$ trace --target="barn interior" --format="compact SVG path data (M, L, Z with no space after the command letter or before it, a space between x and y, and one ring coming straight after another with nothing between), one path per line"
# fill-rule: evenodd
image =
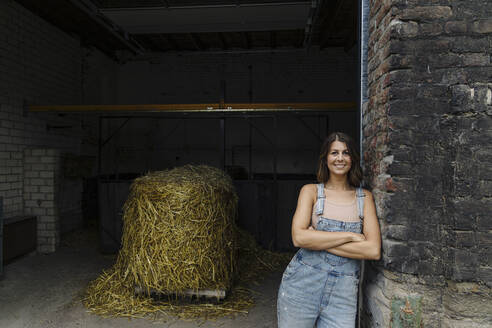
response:
M300 186L314 182L319 150L324 137L331 131L342 131L359 140L358 1L226 0L79 0L42 2L30 0L10 0L0 3L0 56L2 60L0 154L5 161L1 174L2 222L0 301L1 305L0 327L147 326L149 321L128 322L88 315L76 300L85 286L112 262L121 245L122 225L122 208L134 179L149 172L165 170L188 164L204 164L222 169L232 177L239 199L237 224L250 233L263 248L275 251L294 251L290 236L290 225ZM267 277L255 290L261 290L254 310L233 323L240 327L275 327L275 299L281 272ZM193 327L191 322L172 321L176 327ZM227 326L232 322L225 319L220 323Z

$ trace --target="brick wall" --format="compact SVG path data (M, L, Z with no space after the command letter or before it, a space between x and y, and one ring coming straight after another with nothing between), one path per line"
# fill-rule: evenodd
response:
M25 175L35 173L29 165L41 165L46 163L28 163L33 157L23 157L32 149L49 149L63 152L79 154L84 134L83 126L79 118L62 117L57 115L28 113L25 109L25 104L59 104L80 103L82 95L81 86L82 49L79 40L61 31L24 8L14 1L6 0L0 2L0 161L0 195L4 197L4 212L6 217L25 214L34 214L45 209L44 205L36 206L38 200L47 201L52 200L42 200L42 191L35 197L33 192L23 189L36 186L29 182L31 178ZM40 224L40 239L44 238L45 231L54 229L54 222L42 220ZM46 238L52 238L55 231L47 232ZM55 172L41 171L43 175L51 175Z
M403 327L405 322L422 321L425 327L481 327L492 319L491 292L492 283L491 254L492 239L490 214L492 210L491 157L490 137L492 133L491 79L492 7L485 1L427 1L373 0L371 4L368 64L369 76L369 102L365 110L363 126L366 170L375 193L383 235L383 260L370 267L365 295L367 327L387 327L391 321L393 327Z
M25 212L37 216L38 233L38 251L46 253L55 251L60 239L59 218L58 204L60 179L60 151L53 149L26 148L24 151L24 174L23 193L25 208Z

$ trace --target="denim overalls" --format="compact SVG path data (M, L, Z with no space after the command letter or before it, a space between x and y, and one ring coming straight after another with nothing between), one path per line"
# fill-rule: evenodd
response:
M357 303L360 261L335 255L323 250L318 251L301 248L292 259L284 272L278 294L277 306L278 328L285 328L330 328L354 328L357 310ZM357 188L356 192L357 200L357 208L360 222L348 222L322 217L325 197L323 184L317 184L317 201L315 205L316 215L320 216L317 226L317 230L328 231L346 231L361 233L362 229L363 209L365 196L361 188Z

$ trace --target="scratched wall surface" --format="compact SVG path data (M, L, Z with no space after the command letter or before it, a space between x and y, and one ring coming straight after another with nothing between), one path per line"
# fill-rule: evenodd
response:
M492 34L492 7L488 1L479 0L465 1L446 0L428 1L373 0L370 9L368 64L369 101L363 113L363 123L365 168L376 199L383 236L383 256L381 260L370 265L366 283L364 325L370 327L492 327L492 265L491 261L492 227L492 172L490 164L492 159L492 66L491 62ZM405 299L421 297L418 308L412 309L412 302L406 304ZM404 304L398 308L396 299Z

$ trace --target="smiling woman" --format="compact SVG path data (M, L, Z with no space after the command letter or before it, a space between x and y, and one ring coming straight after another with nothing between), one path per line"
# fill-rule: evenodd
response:
M278 294L277 309L279 328L312 328L315 324L318 328L341 327L355 327L359 275L361 259L379 259L381 240L374 202L370 191L360 188L362 180L362 173L359 162L359 157L352 139L343 133L333 133L326 138L321 150L317 176L319 184L307 184L301 189L292 224L292 237L294 245L301 248L291 261L284 272Z
M345 143L338 141L334 141L331 146L330 149L327 160L327 164L330 171L334 172L334 174L343 174L341 175L347 174L351 167L351 160L350 155L346 146Z

